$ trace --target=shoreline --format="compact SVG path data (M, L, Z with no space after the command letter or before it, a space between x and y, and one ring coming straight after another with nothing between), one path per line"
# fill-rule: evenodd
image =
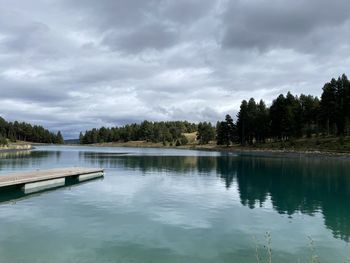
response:
M25 151L29 151L34 149L33 145L29 144L10 144L7 146L1 146L0 149L0 153L9 153Z
M350 159L350 153L346 152L335 152L329 151L311 150L303 150L283 149L279 150L275 149L264 148L258 149L253 149L248 147L246 148L234 147L224 148L220 147L214 148L197 148L195 147L191 150L213 151L226 152L230 153L251 154L270 155L281 157L295 157L299 156L310 157L326 157L341 158L345 158Z
M117 142L109 143L87 144L66 144L62 146L75 146L98 147L111 147L140 148L172 149L203 151L244 154L254 154L283 157L298 157L302 156L309 157L324 157L343 158L350 159L350 152L335 151L315 149L298 149L286 148L282 149L266 148L257 148L249 146L232 145L228 147L211 144L202 145L196 144L191 144L179 146L165 146L161 143L155 143L140 141L131 141L129 142ZM32 144L11 144L6 147L0 147L0 153L9 153L25 151L29 151L36 148ZM52 144L38 144L43 146Z
M160 143L151 143L129 142L127 143L103 143L86 145L80 144L74 145L77 146L100 147L114 147L137 148L178 149L186 150L205 151L214 151L218 152L247 154L251 153L264 155L264 154L280 156L296 156L319 157L327 157L346 158L350 158L350 152L334 151L314 149L290 149L286 148L282 149L262 148L258 148L237 146L231 146L227 147L219 146L213 144L203 145L192 144L180 146L165 146Z

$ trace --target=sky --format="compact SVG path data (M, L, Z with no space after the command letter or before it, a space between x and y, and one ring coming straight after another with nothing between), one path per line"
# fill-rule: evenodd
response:
M350 0L97 0L0 0L0 115L9 121L18 120L40 124L54 131L61 130L66 138L76 138L80 132L93 127L113 126L145 120L159 121L166 120L210 121L215 122L227 114L236 115L241 101L253 97L257 100L263 99L268 104L281 93L308 94L320 96L324 83L344 73L350 74Z

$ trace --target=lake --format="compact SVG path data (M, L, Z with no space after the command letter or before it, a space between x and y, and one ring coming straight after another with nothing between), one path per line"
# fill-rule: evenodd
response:
M273 262L309 262L317 256L320 262L350 262L350 160L321 157L286 156L255 154L242 154L166 149L71 147L42 146L30 152L0 154L0 175L29 170L76 166L105 168L105 178L27 196L23 196L9 192L0 192L0 263L64 263L150 262L257 262L258 255L261 262L267 262L267 248L271 247Z

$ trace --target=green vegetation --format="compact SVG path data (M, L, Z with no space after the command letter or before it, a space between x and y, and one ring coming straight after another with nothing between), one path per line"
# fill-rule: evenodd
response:
M226 115L225 121L217 123L217 130L216 128L217 134L217 144L220 145L224 145L228 146L233 142L235 141L236 126L235 125L233 122L233 120L230 115Z
M120 127L93 129L84 133L80 133L79 139L82 144L89 144L111 142L145 141L152 142L160 142L164 145L174 145L178 146L187 144L187 139L184 135L184 133L191 133L197 131L197 125L186 121L160 122L154 122L144 121L140 124L133 124Z
M63 144L64 142L62 135L60 131L56 134L49 131L41 126L28 124L29 123L14 121L16 122L8 122L0 117L0 145L7 145L7 139L12 142L16 142L17 140L22 141L26 141L38 143L48 143Z
M8 144L8 143L7 139L0 134L0 146L4 146Z
M257 241L256 237L254 236L253 240L254 240L256 247L255 246L255 251L256 259L257 263L267 262L268 263L272 263L272 258L273 260L272 253L272 238L270 232L266 232L265 234L265 238L266 244L262 246L265 253L262 253ZM264 254L266 255L263 255Z
M265 262L268 263L272 263L273 261L272 237L270 232L266 232L264 237L265 239L265 244L259 245L259 243L255 236L254 235L253 240L255 244L255 251L256 261L257 263L261 263ZM315 248L315 243L311 236L308 237L309 243L308 245L310 250L310 254L308 258L304 261L303 259L303 261L299 258L296 262L318 263L320 262L319 257Z
M277 150L290 149L298 151L306 151L311 150L316 151L339 152L339 153L344 152L350 152L350 136L345 137L339 136L341 137L329 136L324 136L318 135L320 136L315 136L310 138L306 137L300 138L295 138L297 139L292 138L287 141L271 141L264 143L258 143L250 145L246 145L245 148L252 149L266 149Z
M281 148L296 146L295 142L303 138L308 138L311 142L315 142L310 138L318 138L315 143L309 143L324 146L318 148L330 148L337 150L347 147L347 140L343 137L350 135L350 83L345 74L336 80L332 79L330 83L325 84L321 99L308 95L295 96L288 92L287 96L279 95L273 102L269 109L262 100L258 104L252 97L248 102L244 100L241 104L236 123L232 124L232 119L228 114L225 121L217 123L217 145L228 145L231 143L239 143L243 145L254 145L263 144L272 147L277 144L282 146ZM332 145L323 139L329 137L338 137L337 143ZM303 143L308 146L308 140L304 140Z
M205 145L215 140L218 146L227 146L240 144L245 147L265 149L279 149L312 150L350 152L350 82L345 74L337 79L333 79L324 85L321 98L303 94L299 96L293 95L289 92L285 95L279 95L268 108L263 100L256 102L254 98L242 101L236 122L227 114L224 121L218 121L215 128L208 122L201 122L197 125L186 121L162 122L154 122L144 121L140 124L133 124L120 127L93 129L80 134L80 143L85 144L116 142L145 141L151 143L160 143L164 146L177 146L189 144L194 145L198 144ZM189 139L188 134L196 133L195 139Z
M215 139L215 130L211 123L209 122L202 122L198 124L198 126L197 139L200 144L207 144L211 141Z

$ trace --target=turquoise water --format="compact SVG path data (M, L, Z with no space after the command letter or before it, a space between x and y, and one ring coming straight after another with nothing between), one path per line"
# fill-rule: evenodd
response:
M223 154L215 152L157 149L70 147L39 147L35 151L15 154L0 154L0 176L14 172L59 167L80 166L105 168L104 180L96 180L85 183L27 196L1 191L0 196L0 262L10 263L87 262L256 262L256 248L263 259L266 254L266 231L271 235L273 262L310 262L310 257L317 255L320 262L350 262L350 161L326 158L289 157L240 154Z

